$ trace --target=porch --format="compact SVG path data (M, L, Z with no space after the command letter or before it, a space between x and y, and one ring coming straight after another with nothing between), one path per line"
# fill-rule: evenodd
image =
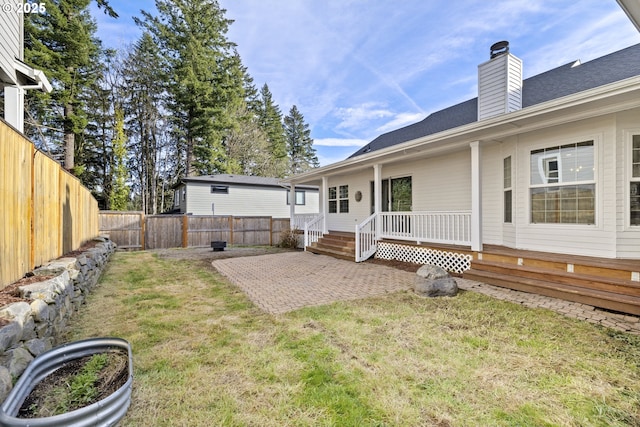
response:
M378 258L425 264L436 264L467 279L515 290L562 299L629 314L640 315L640 260L624 260L520 250L494 245L484 245L480 251L471 250L469 212L403 213L392 212L374 215L355 227L352 233L331 231L324 234L317 225L306 223L305 228L305 250L359 262L365 260L374 255ZM316 218L319 223L323 218Z

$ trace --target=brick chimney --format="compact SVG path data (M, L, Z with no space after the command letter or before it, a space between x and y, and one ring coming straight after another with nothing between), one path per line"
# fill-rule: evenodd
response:
M490 60L478 66L478 121L499 115L522 109L522 61L509 52L509 42L501 41L492 45L490 49Z

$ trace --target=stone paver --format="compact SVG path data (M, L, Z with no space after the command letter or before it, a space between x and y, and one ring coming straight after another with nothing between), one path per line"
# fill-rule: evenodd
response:
M307 306L316 306L343 300L353 300L413 289L416 274L381 265L368 263L358 263L305 252L290 252L285 253L215 260L211 263L218 271L243 290L258 307L271 314L281 314ZM546 308L570 317L640 335L640 317L610 312L586 305L494 286L457 277L456 281L460 289L477 292L499 299L521 304L533 308Z

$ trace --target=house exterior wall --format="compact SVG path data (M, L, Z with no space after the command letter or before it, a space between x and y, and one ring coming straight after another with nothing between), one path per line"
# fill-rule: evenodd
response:
M615 154L617 167L616 182L616 249L618 258L640 258L640 226L631 226L629 217L630 207L630 183L632 175L631 170L631 143L633 135L640 135L640 109L635 109L619 114L616 118L617 131L616 136L616 147Z
M186 203L183 210L181 201L181 212L196 215L223 215L246 216L271 216L275 218L288 218L290 214L290 207L287 203L287 189L263 186L245 186L228 184L228 193L211 193L211 183L198 183L190 182L187 184ZM295 210L297 214L315 213L319 212L318 191L306 189L297 189L305 192L305 205L296 205Z
M16 78L14 68L14 58L22 59L23 34L22 23L22 16L15 11L20 2L16 0L9 0L8 3L14 4L14 12L4 12L0 13L0 79L10 82L14 82Z
M564 125L551 127L544 130L520 135L517 140L515 162L516 172L514 192L514 225L516 229L515 247L521 249L605 257L616 257L615 231L616 227L616 127L614 115ZM595 203L595 224L531 224L530 177L530 158L532 150L584 141L594 140L595 180L596 184Z
M327 186L339 188L342 185L349 185L349 212L326 213L327 229L334 231L339 231L354 232L356 224L360 223L365 219L370 216L370 209L372 204L371 199L370 183L373 179L373 168L347 175L329 177ZM362 198L360 202L355 202L355 195L358 190L362 193ZM328 188L324 188L323 197L328 197Z

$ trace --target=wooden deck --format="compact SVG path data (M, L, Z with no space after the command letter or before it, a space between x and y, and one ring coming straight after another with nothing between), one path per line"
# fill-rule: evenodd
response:
M464 272L463 277L472 280L516 290L548 296L629 314L640 315L640 260L611 259L560 254L513 249L501 246L485 245L481 252L473 252L469 247L437 244L426 244L416 245L409 242L384 239L385 242L471 255L473 256L470 269ZM320 253L344 259L354 260L354 233L338 232L332 231L306 250L316 253Z

